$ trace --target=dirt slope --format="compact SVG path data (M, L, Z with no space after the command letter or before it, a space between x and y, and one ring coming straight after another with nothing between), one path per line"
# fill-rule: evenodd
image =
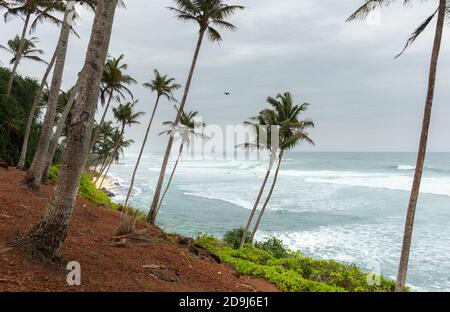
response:
M69 235L61 251L62 262L56 268L27 259L20 251L14 250L0 254L0 291L277 291L276 287L264 280L251 277L239 276L231 266L217 263L210 257L195 254L189 246L180 244L176 236L167 235L156 228L149 228L151 240L140 245L132 245L128 247L114 247L109 245L112 233L119 222L119 215L108 208L95 206L82 199L78 199L73 217ZM40 194L31 192L22 183L25 173L11 168L7 170L0 168L0 246L4 245L19 234L24 233L37 221L49 200L53 189L52 185L42 187ZM78 261L81 265L81 286L68 286L66 282L67 272L64 266L71 261ZM140 223L139 227L146 226Z

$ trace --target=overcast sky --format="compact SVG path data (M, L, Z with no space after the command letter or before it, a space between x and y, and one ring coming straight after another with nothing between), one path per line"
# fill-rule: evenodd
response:
M231 21L240 29L235 32L222 31L224 40L220 45L205 41L199 59L186 109L198 110L206 123L222 125L239 124L267 106L265 99L280 92L291 91L298 103L307 102L312 104L307 116L315 120L317 126L310 134L318 145L314 148L305 146L299 148L309 151L413 151L417 149L427 85L427 74L435 23L400 59L394 60L394 56L400 51L409 35L437 7L437 1L427 1L405 9L398 3L384 9L369 22L345 23L346 18L361 4L361 0L334 1L290 0L237 0L228 3L245 5L247 9L237 14ZM125 54L130 73L139 83L131 88L139 101L138 109L147 113L140 126L127 130L127 135L136 141L135 150L141 142L156 97L141 85L152 78L154 67L176 79L184 85L196 42L197 25L177 21L166 7L173 3L169 0L125 0L127 8L117 11L110 51L113 56ZM448 27L443 42L429 145L431 151L450 151L450 88L450 49ZM74 84L76 75L82 66L93 17L89 11L78 9L82 19L76 27L81 39L72 36L63 85L66 89ZM54 48L58 35L58 29L52 25L40 24L33 35L38 37L48 60ZM13 20L5 24L1 22L1 43L19 33L22 25L21 20ZM20 73L39 78L45 69L43 65L24 61L19 68ZM163 100L154 125L174 118L174 108ZM165 138L152 136L151 149L164 149ZM6 52L0 51L0 59L5 65L10 57ZM162 129L154 127L153 135ZM229 91L231 95L225 96L224 91Z

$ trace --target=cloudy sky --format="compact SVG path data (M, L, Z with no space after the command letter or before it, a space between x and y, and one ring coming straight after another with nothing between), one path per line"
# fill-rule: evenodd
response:
M414 151L417 146L426 91L427 73L435 23L400 59L394 60L394 56L401 50L408 36L436 7L438 1L418 2L414 7L402 8L400 2L382 10L367 22L345 23L346 18L361 4L361 0L334 1L290 0L234 0L232 4L241 4L248 8L232 18L232 22L240 29L236 32L222 31L224 40L220 45L204 42L186 110L198 110L206 123L223 126L238 124L267 106L265 98L286 91L292 92L297 102L312 103L307 116L315 120L317 128L310 132L317 144L316 148L301 146L306 151ZM141 111L150 112L156 97L141 85L152 78L154 67L176 78L184 85L196 41L197 25L178 22L166 8L173 3L169 0L126 0L127 9L118 9L110 50L111 56L125 54L130 73L140 83L132 87L135 97L140 100L138 107ZM450 151L450 106L448 100L450 96L450 46L447 33L444 38L429 145L431 151ZM64 88L70 87L83 63L93 14L80 8L81 19L76 27L82 39L72 38L64 80ZM47 51L46 58L50 58L58 36L58 29L51 25L41 24L33 35L40 38L40 47ZM13 20L5 24L1 22L1 44L20 31L22 21ZM18 71L39 79L45 69L43 65L23 62ZM172 106L163 102L156 118L156 124L175 118ZM135 150L141 141L145 126L128 129L127 135L136 141ZM161 150L164 146L165 138L152 136L152 150ZM0 51L0 60L6 65L9 56L6 52ZM148 112L142 121L145 125L151 116ZM158 126L153 132L157 133L162 129ZM225 91L231 92L231 96L224 96Z

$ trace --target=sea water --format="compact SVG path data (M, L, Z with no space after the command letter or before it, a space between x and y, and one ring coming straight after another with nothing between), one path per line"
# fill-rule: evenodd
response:
M283 160L279 178L271 201L260 228L257 239L276 236L292 249L299 250L306 255L321 259L330 259L357 264L365 270L379 272L389 278L395 279L400 255L406 212L415 164L415 153L306 153L290 152ZM267 158L249 160L230 157L226 160L213 157L194 159L187 156L180 162L172 185L167 195L158 217L158 224L167 231L188 235L204 232L220 237L228 230L245 225L267 169ZM430 153L427 158L417 210L408 274L408 282L415 291L450 291L450 153ZM153 153L144 156L137 177L131 205L144 211L148 211L156 184L163 154ZM136 157L128 156L110 170L110 174L117 203L124 200Z

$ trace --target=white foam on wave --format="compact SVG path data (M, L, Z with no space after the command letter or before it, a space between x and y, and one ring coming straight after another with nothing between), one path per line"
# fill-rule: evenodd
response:
M388 173L373 173L363 172L341 171L310 171L288 170L281 173L281 175L303 178L306 183L315 183L334 184L350 186L357 186L361 187L385 189L410 192L412 184L413 176ZM450 177L435 177L425 176L422 180L421 193L435 195L450 196Z
M407 165L398 165L397 168L398 170L402 170L407 171L415 170L415 166Z
M242 199L237 198L231 199L227 196L213 195L208 194L199 192L195 193L185 192L182 194L189 196L208 199L221 201L233 204L242 208L248 209L252 209L253 202Z

